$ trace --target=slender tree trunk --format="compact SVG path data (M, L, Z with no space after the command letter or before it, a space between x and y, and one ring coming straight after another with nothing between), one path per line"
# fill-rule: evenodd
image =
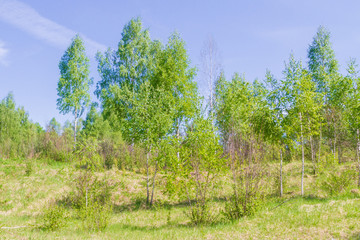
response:
M322 138L322 134L321 123L320 126L320 130L319 145L319 154L318 161L320 164L321 158L321 146Z
M334 126L334 135L333 148L334 162L336 158L336 131Z
M178 146L179 148L180 134L180 119L178 119L177 130L177 134ZM180 159L180 153L181 152L177 151L177 156L179 162Z
M250 147L249 156L248 165L249 163L249 166L252 161L252 137L250 137Z
M314 176L316 174L316 170L315 159L314 152L313 141L312 136L310 136L310 140L311 154L312 161L313 167L313 172Z
M302 153L302 163L301 180L301 194L303 197L304 193L304 183L303 185L304 181L304 145L303 134L302 117L301 113L299 113L300 117L301 136Z
M358 187L360 187L360 166L359 151L360 146L359 135L359 129L357 129L357 157L358 169L359 173L358 180Z
M272 146L272 150L273 160L275 160L275 146Z
M146 180L146 184L147 198L146 203L149 204L149 157L151 149L151 146L147 154L146 159L146 172L147 176Z
M282 171L283 163L282 154L282 150L280 147L280 197L284 196L283 195L283 178Z
M74 150L76 150L76 140L77 126L78 117L77 116L77 110L75 113L74 128Z
M342 152L340 144L338 144L338 163L341 164L342 163L341 158L342 160Z
M236 201L238 200L237 186L236 181L236 167L235 148L234 139L232 139L233 133L233 129L231 130L231 134L229 137L229 150L231 161L231 167L233 178L233 188ZM240 148L240 154L241 152L241 146Z
M156 160L155 171L153 179L152 193L151 196L150 206L152 206L153 202L154 191L155 187L155 180L157 172L157 167L158 163Z

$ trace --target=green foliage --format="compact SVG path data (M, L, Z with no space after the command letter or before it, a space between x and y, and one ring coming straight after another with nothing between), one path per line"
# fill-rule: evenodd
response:
M234 196L236 195L230 197L225 204L225 207L223 213L227 219L232 220L236 220L242 218L240 217L250 216L254 215L259 208L263 203L263 200L260 195L254 194L249 194L245 192L240 192L238 197Z
M81 131L82 135L84 135L87 137L93 137L100 140L111 136L115 130L110 127L109 121L104 119L102 115L97 110L97 103L92 103L89 112L87 113L86 118L83 122L83 127Z
M207 203L210 197L212 190L217 183L219 176L223 171L226 161L223 156L223 152L219 140L214 131L211 119L206 119L200 115L195 118L193 122L189 127L183 146L181 148L180 156L181 161L178 165L178 173L182 180L183 187L186 189L187 199L195 198L195 206L191 205L191 219L196 224L206 222L212 218L210 212L212 210L207 207Z
M233 134L243 135L248 133L250 129L250 120L252 111L255 105L254 99L252 96L252 90L250 84L246 82L244 77L243 77L238 74L234 74L231 82L226 82L222 75L218 80L216 84L216 105L217 125L221 133L223 142L228 141L229 136Z
M352 59L349 64L348 69L348 73L346 81L350 81L350 88L346 93L348 93L347 98L343 98L340 100L347 100L347 102L345 102L346 112L345 116L346 122L348 125L349 132L351 133L353 137L357 135L356 134L357 129L360 129L360 113L359 115L360 107L360 103L358 100L360 97L360 78L359 74L358 65L354 59Z
M122 33L122 37L118 45L118 50L113 50L109 49L105 54L98 53L96 57L98 61L98 71L102 80L97 85L95 93L100 100L106 117L110 116L114 106L114 97L110 89L114 85L121 88L126 84L130 90L136 92L142 83L149 79L149 78L154 66L153 57L159 42L154 43L151 41L148 30L143 30L141 20L138 18L132 20L124 26Z
M104 165L104 164L98 150L99 148L98 144L98 140L92 137L88 137L90 138L85 138L81 139L81 140L77 146L77 148L75 154L79 162L81 168L89 169L94 170L103 169Z
M57 100L57 104L60 112L65 114L71 112L75 115L76 118L80 116L82 111L82 108L88 105L90 100L89 87L92 81L89 77L89 60L85 54L85 50L83 41L78 34L73 39L71 44L65 52L61 59L59 63L60 74L61 76L59 80L57 89L59 98Z
M111 186L105 179L97 179L91 171L87 170L82 170L79 174L75 176L72 186L72 190L67 198L67 202L76 208L78 215L82 222L83 227L87 230L94 231L101 231L105 229L108 224L110 219L110 215L112 211L111 198L111 194L115 186Z
M121 89L115 85L111 88L117 102L120 102L124 104L118 106L119 119L121 119L121 125L123 134L127 141L141 144L147 149L152 145L157 144L161 138L165 136L170 130L172 124L173 108L172 110L173 101L162 89L154 89L149 82L145 82L139 86L139 91L134 93L126 86Z
M37 124L32 123L29 119L28 115L22 107L16 107L16 105L13 94L9 93L0 103L0 157L5 158L9 158L24 157L31 158L36 156L38 152L38 148L37 144L40 138L43 131L41 127Z
M61 113L65 114L72 112L75 118L74 123L74 141L76 145L76 139L78 119L80 118L83 113L85 107L89 105L90 99L89 88L92 83L92 79L89 78L89 60L86 56L83 42L79 35L76 35L72 41L72 42L62 57L59 64L60 73L60 77L57 90L59 98L57 100L57 106Z
M197 202L193 205L192 205L187 215L193 225L206 225L214 223L218 218L219 213L214 212L214 209L209 206L210 204L206 202Z
M55 203L50 203L50 205L46 208L44 210L41 216L41 220L39 220L40 222L38 226L41 229L51 231L57 230L66 226L67 224L67 220L68 216L66 210L63 206L60 206Z
M277 80L268 70L264 84L256 80L250 84L243 75L235 74L228 83L223 72L217 77L215 89L215 103L211 100L209 118L202 115L201 99L195 82L196 68L191 66L185 43L177 33L172 34L165 45L150 38L149 31L143 28L140 19L132 19L123 29L117 49L97 54L98 68L101 79L95 91L101 105L101 110L93 102L84 121L79 118L90 101L89 88L92 81L89 77L89 61L85 54L83 43L79 36L75 37L59 63L60 73L57 104L61 114L72 112L75 116L75 123L66 122L63 127L53 117L44 131L40 125L32 123L24 109L16 106L13 96L9 94L0 104L0 158L7 159L3 163L4 183L15 176L20 165L21 178L25 167L26 182L37 177L33 157L47 158L50 163L62 166L71 160L78 160L76 177L71 182L72 189L66 202L76 213L86 231L103 231L109 223L112 209L112 199L127 202L138 210L145 201L142 193L145 183L137 184L146 178L147 204L152 205L156 182L173 206L187 200L189 207L187 215L193 225L211 224L219 218L214 206L215 200L227 197L225 202L217 202L223 209L223 215L231 220L254 215L264 202L264 196L270 183L267 171L274 172L267 163L280 160L279 153L282 148L281 169L288 178L285 184L281 177L276 177L276 185L286 185L288 192L283 193L285 197L297 192L298 183L290 181L299 175L299 166L295 163L302 154L302 188L304 179L315 184L310 191L331 196L346 195L354 185L356 176L353 158L359 147L357 131L360 127L360 78L355 60L350 61L346 77L340 74L334 52L331 47L330 33L321 26L308 49L308 68L291 56L285 67L282 78ZM136 171L135 197L130 197L131 192L117 197L112 195L113 185L98 176L114 167L123 171L112 170L114 174L133 175L125 170ZM64 206L52 205L43 212L40 229L54 230L63 226L67 215ZM294 210L303 219L295 223L287 219L292 229L319 224L321 212L316 210L314 214L299 208ZM10 197L3 197L1 201L3 211L8 211L19 205ZM264 217L274 222L279 221L276 214L284 210L279 208L277 213L266 213ZM311 158L314 169L313 174L303 168ZM26 206L31 196L24 187L19 195L25 195ZM138 231L149 227L141 218L143 227L123 227ZM167 223L178 221L178 215L167 215ZM78 141L75 147L77 129L81 129ZM16 165L11 165L12 158L18 158ZM312 201L312 196L297 201ZM1 195L7 193L0 185ZM300 206L313 209L319 206ZM155 217L159 209L152 209ZM353 194L358 194L357 188L352 190ZM355 159L360 163L358 154Z
M235 220L245 216L251 216L255 214L255 213L264 202L265 191L264 190L268 184L268 183L262 181L265 176L264 170L262 166L258 163L249 163L243 162L237 167L233 162L233 194L227 199L223 213L228 220Z
M103 231L108 225L111 217L112 209L110 205L106 204L104 205L96 201L90 201L87 207L82 206L79 210L78 214L80 219L82 220L82 222L84 229L91 231Z
M321 176L318 180L318 184L322 190L326 192L329 196L335 196L340 194L344 192L345 191L349 191L352 186L354 187L354 183L355 171L351 169L343 169L339 171L333 171L334 168L324 170Z
M64 130L61 133L61 126L54 117L49 123L46 128L46 132L41 135L40 142L39 146L40 156L44 158L49 158L59 162L63 162L70 161L73 157L73 140L72 135L71 126L65 126Z
M190 61L185 48L185 43L181 38L179 34L175 33L169 37L168 42L165 47L157 51L157 54L155 55L156 65L154 72L150 80L152 86L156 89L161 89L168 95L169 99L172 103L173 113L173 133L179 135L179 132L186 122L193 118L198 108L199 100L196 83L194 79L196 73L196 69L190 66Z
M330 76L336 74L338 70L338 63L335 58L335 54L332 48L330 40L330 33L324 26L320 26L316 34L313 39L313 41L310 45L308 51L308 60L309 58L308 66L311 73L317 86L318 91L328 93L328 88L329 80Z
M26 176L30 176L33 171L33 162L31 160L27 160L25 164L25 174Z
M111 194L115 186L109 185L106 179L99 179L90 171L82 170L77 174L75 175L72 181L72 186L71 184L72 189L67 200L69 204L74 206L79 209L87 205L92 201L97 202L102 205L106 205L110 203Z

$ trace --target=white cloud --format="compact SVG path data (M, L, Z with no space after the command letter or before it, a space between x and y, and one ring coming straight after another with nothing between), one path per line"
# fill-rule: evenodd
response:
M7 66L8 64L8 62L6 58L8 54L9 50L5 47L5 45L1 40L0 43L0 65Z
M65 49L70 43L72 38L75 36L76 32L46 18L42 16L34 9L28 5L22 2L15 0L0 0L0 19L19 28L20 29L27 32L32 35L47 42L52 45L58 47ZM89 54L94 55L98 50L102 51L106 50L106 46L103 45L92 40L81 34L80 34L84 40L86 49L88 50Z

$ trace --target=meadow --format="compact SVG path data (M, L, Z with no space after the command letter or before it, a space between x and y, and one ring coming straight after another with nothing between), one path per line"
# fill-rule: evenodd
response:
M216 220L210 224L196 226L191 223L188 217L189 208L186 202L180 202L168 198L161 186L156 190L155 204L150 208L145 205L145 195L144 175L140 172L122 171L115 168L94 173L100 178L105 179L109 185L113 186L111 192L111 200L112 208L108 225L103 231L88 231L78 217L75 210L71 206L67 206L65 222L64 226L55 230L42 229L44 209L55 203L59 205L74 187L74 177L80 172L73 164L57 162L50 160L33 160L31 167L20 160L1 160L0 169L0 239L7 239L360 239L360 191L355 188L330 197L314 187L317 178L306 173L305 178L305 197L300 197L299 186L301 162L292 162L285 165L286 179L285 195L281 198L273 195L269 195L256 213L252 216L233 221L226 220L221 213L227 193L230 188L223 187L215 189L214 195L219 197L211 199L212 211L218 213ZM276 164L269 165L270 169L276 169Z

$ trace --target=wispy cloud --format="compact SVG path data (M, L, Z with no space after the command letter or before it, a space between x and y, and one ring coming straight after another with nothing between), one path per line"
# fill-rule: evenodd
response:
M7 66L8 64L7 58L6 60L9 51L5 46L4 42L0 41L0 65Z
M72 38L75 36L76 32L40 15L37 11L28 5L22 2L15 0L0 0L0 20L2 20L17 27L22 30L40 39L41 39L54 46L65 49L70 43ZM102 51L106 50L106 46L103 45L92 40L81 34L80 34L85 42L85 46L90 54L93 55L99 50Z

